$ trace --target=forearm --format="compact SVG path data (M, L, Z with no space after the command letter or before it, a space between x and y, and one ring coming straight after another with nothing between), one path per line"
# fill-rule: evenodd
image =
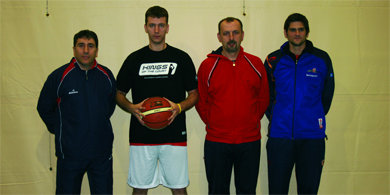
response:
M180 104L181 112L183 112L190 109L198 102L199 96L197 89L195 89L190 91L189 90L187 98L181 102L177 103Z
M41 118L45 124L49 132L53 134L55 133L55 131L57 124L58 119L57 119L58 117L55 112L49 113L45 113L39 112L39 114Z
M126 93L123 92L119 90L117 90L116 101L118 105L120 108L136 117L140 124L144 125L144 122L142 121L142 117L145 117L144 116L141 111L143 109L142 105L144 101L138 104L134 104L127 99L126 97Z
M209 107L208 100L208 95L207 86L203 81L207 80L206 79L202 77L202 73L201 69L198 73L198 89L199 99L195 107L200 117L205 124L207 124L207 119L209 111L208 112Z
M123 110L129 113L131 113L131 108L133 104L126 98L126 93L123 92L119 90L117 90L116 95L116 99L115 97L117 105Z
M59 118L58 109L57 111L58 106L57 102L56 91L53 86L51 81L48 79L50 81L46 81L43 87L38 100L37 109L39 115L45 124L50 133L55 133L56 128L58 128Z

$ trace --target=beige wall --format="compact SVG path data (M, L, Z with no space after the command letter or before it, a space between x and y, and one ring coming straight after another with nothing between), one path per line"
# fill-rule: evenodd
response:
M358 0L317 0L313 1L305 0L246 0L246 16L242 15L243 1L239 0L116 0L81 0L77 1L59 0L49 0L49 17L45 17L46 7L46 0L0 0L1 89L0 194L53 194L55 188L55 159L53 141L36 111L37 98L44 82L51 71L69 61L72 56L72 39L74 34L82 29L91 29L97 33L100 41L98 61L112 70L115 76L128 54L147 44L147 36L143 30L144 14L147 8L158 3L169 11L170 32L167 36L167 42L189 53L197 67L210 51L216 49L220 44L216 37L218 21L227 16L239 17L243 22L245 34L243 45L246 51L264 59L267 54L279 48L285 40L282 29L285 18L293 12L300 12L308 17L311 29L309 39L313 41L314 45L328 52L332 59L335 73L336 85L334 100L330 112L327 116L328 124L327 134L326 159L319 194L389 194L389 156L390 152L389 139L389 2L385 0L376 1ZM204 125L193 108L187 112L190 185L187 190L191 194L207 194L207 185L203 162ZM114 147L114 194L129 194L131 190L126 183L128 164L128 137L129 115L117 108L112 118L115 136ZM266 133L263 127L262 155L258 187L258 194L267 194ZM149 194L169 194L168 189L161 187L151 190ZM84 181L82 192L89 195L88 183ZM293 195L296 191L294 178L290 190ZM269 121L262 119L262 124L265 128ZM50 163L54 166L54 171L49 171Z

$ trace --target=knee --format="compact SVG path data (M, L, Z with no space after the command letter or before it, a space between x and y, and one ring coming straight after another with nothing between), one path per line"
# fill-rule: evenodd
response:
M133 188L133 193L131 194L136 195L146 195L148 191L148 189L141 189Z
M183 189L170 189L172 190L172 194L175 195L187 195L187 193L186 188L181 188Z

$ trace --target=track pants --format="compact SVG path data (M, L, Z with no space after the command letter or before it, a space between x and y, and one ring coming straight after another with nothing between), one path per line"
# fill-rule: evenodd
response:
M87 173L89 182L90 190L91 194L113 194L113 177L112 160L111 155L110 157L87 159L89 160L78 160L57 158L57 173L56 190L56 194L80 194L82 181L84 174Z
M253 142L238 144L230 144L207 141L206 139L204 148L206 173L207 177L209 194L230 194L230 185L232 170L234 166L234 176L235 180L236 194L256 194L256 190L260 161L260 151L261 144L260 140Z
M269 194L288 194L291 175L294 166L295 164L295 171L297 183L297 194L317 194L320 182L321 175L324 162L325 150L325 139L300 139L296 140L277 138L269 138L266 145L268 162L268 172Z

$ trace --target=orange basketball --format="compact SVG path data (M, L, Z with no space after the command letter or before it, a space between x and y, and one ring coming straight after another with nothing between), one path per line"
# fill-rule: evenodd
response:
M145 115L142 120L143 120L146 126L150 129L155 130L159 130L164 128L168 125L169 121L168 119L172 114L171 110L170 112L171 107L168 101L165 99L161 97L150 97L152 98L148 98L142 105L145 109L141 112Z

